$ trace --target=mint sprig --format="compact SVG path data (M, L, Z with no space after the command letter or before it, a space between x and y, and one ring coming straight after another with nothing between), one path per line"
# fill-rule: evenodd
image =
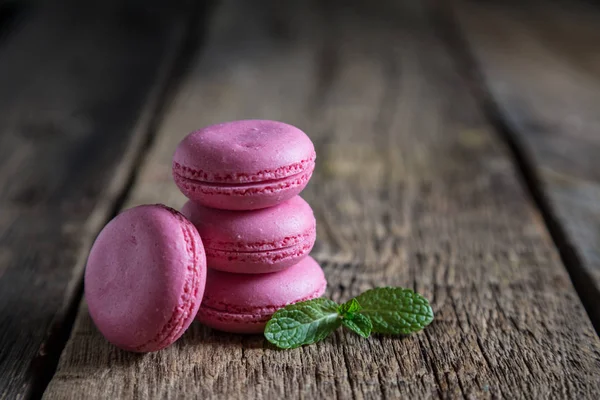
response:
M270 342L281 348L294 348L302 345L315 343L323 339L339 327L341 323L341 319L338 313L338 304L331 300L324 298L319 298L289 305L275 312L265 327L264 335Z
M275 312L265 327L264 334L268 341L281 348L294 348L322 340L342 325L361 336L367 338L372 332L388 334L407 334L419 331L432 322L433 318L433 312L427 299L411 290L397 287L383 287L369 290L341 305L329 299L319 298L289 305Z
M431 323L433 319L433 312L427 299L411 290L395 287L384 287L369 290L363 293L356 298L361 305L360 313L370 318L373 324L373 332L389 334L409 334L420 330Z

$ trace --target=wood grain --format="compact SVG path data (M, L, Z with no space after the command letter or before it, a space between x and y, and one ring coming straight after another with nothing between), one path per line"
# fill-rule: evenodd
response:
M540 218L521 186L506 149L481 114L434 31L429 13L417 2L342 2L273 1L249 2L231 0L220 4L211 22L208 40L163 120L126 206L160 201L179 208L185 200L170 179L171 156L178 141L190 130L215 122L243 118L267 118L287 121L304 129L314 140L318 153L316 174L303 195L314 208L318 225L318 242L312 254L323 264L329 284L327 296L341 301L374 286L397 285L414 288L431 300L437 318L424 332L404 338L377 336L364 340L342 329L323 342L295 350L280 351L268 345L261 335L247 336L220 333L195 324L175 345L157 353L139 355L122 352L105 342L92 324L84 302L56 373L45 394L45 399L110 398L197 398L258 399L285 398L597 398L600 394L600 344Z
M130 2L110 1L80 5L75 1L13 3L15 20L8 21L11 30L3 31L0 50L0 399L38 397L52 375L74 319L81 294L81 274L92 239L114 211L115 203L126 187L138 155L148 136L148 129L167 76L184 35L186 15L180 6L137 9Z
M461 30L468 43L474 59L481 72L486 90L500 119L507 123L508 131L530 162L533 173L541 186L543 200L549 204L549 218L557 223L555 234L578 290L598 331L600 327L600 200L600 60L600 7L580 2L542 2L532 1L518 5L496 2L455 2L454 10Z

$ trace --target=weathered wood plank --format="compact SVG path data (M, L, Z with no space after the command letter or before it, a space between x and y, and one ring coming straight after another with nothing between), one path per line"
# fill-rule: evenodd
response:
M92 2L56 1L48 2L14 3L15 8L27 5L10 24L12 31L3 33L0 53L0 399L39 397L52 375L74 319L81 293L81 274L91 241L101 227L114 211L116 201L126 187L136 160L148 137L148 129L182 39L188 16L182 5L152 8L152 2L147 2L144 10L131 2L113 1Z
M303 194L316 211L319 238L313 254L322 263L329 281L328 295L340 301L376 285L411 286L432 300L436 321L422 333L404 338L377 336L365 340L343 330L317 345L282 352L268 345L262 337L219 333L196 324L173 346L155 354L131 355L112 347L96 332L83 303L73 332L45 398L217 398L240 399L269 398L494 398L597 398L600 394L600 345L539 216L520 185L506 149L481 114L432 28L430 16L418 2L378 2L378 7L358 1L328 3L300 1L223 2L217 10L206 45L159 127L157 139L146 160L126 206L159 201L178 207L185 201L170 179L170 160L176 144L188 131L210 123L241 118L268 118L287 121L306 130L317 144L317 173Z
M589 3L573 2L534 2L508 5L504 2L456 2L454 9L461 28L483 77L485 87L491 96L497 111L510 128L509 132L531 162L534 174L539 179L545 200L550 204L549 217L558 222L556 236L566 258L568 267L597 330L600 329L600 211L600 88L600 8Z

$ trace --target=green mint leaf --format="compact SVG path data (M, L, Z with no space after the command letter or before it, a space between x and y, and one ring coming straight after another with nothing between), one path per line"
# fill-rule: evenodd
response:
M287 349L317 342L323 339L340 326L342 318L338 313L338 304L326 298L315 299L289 305L275 312L265 327L264 335L268 341L272 343L278 347Z
M354 314L352 319L343 319L342 321L343 325L359 335L365 338L369 337L373 327L372 322L368 316L358 313Z
M346 318L348 315L348 319L352 319L352 315L359 311L361 307L359 303L356 299L357 298L354 298L338 307L338 310L339 314Z
M433 319L433 312L427 299L411 290L397 287L384 287L369 290L358 296L357 299L361 306L359 313L364 315L370 318L373 325L373 332L391 334L409 334L420 330L431 323Z

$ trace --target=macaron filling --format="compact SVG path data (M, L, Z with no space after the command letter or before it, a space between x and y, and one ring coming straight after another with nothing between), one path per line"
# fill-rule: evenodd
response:
M297 260L302 257L308 255L314 244L313 238L306 238L305 240L294 245L287 247L278 249L257 251L233 251L213 249L206 249L208 263L215 268L219 264L219 269L232 272L244 272L235 267L230 269L226 267L232 263L256 263L279 264L287 260ZM280 270L280 266L273 270Z
M223 241L207 239L204 240L205 245L205 249L213 251L243 252L266 252L270 251L281 250L298 246L302 246L307 242L312 242L314 239L316 228L314 225L309 229L301 234L287 236L280 239L250 242L238 241Z
M241 172L225 174L212 173L182 165L177 162L173 162L173 173L183 179L204 184L218 184L220 183L230 185L243 184L259 182L265 183L271 181L275 181L301 174L304 172L313 170L315 165L316 153L313 152L310 157L299 162L273 169L258 171L254 173L245 173Z
M309 180L314 169L314 161L308 168L296 174L280 178L260 181L226 182L203 181L179 174L174 166L174 177L178 185L188 190L198 192L205 194L222 194L243 196L255 194L270 193L274 193L282 190L305 185Z

